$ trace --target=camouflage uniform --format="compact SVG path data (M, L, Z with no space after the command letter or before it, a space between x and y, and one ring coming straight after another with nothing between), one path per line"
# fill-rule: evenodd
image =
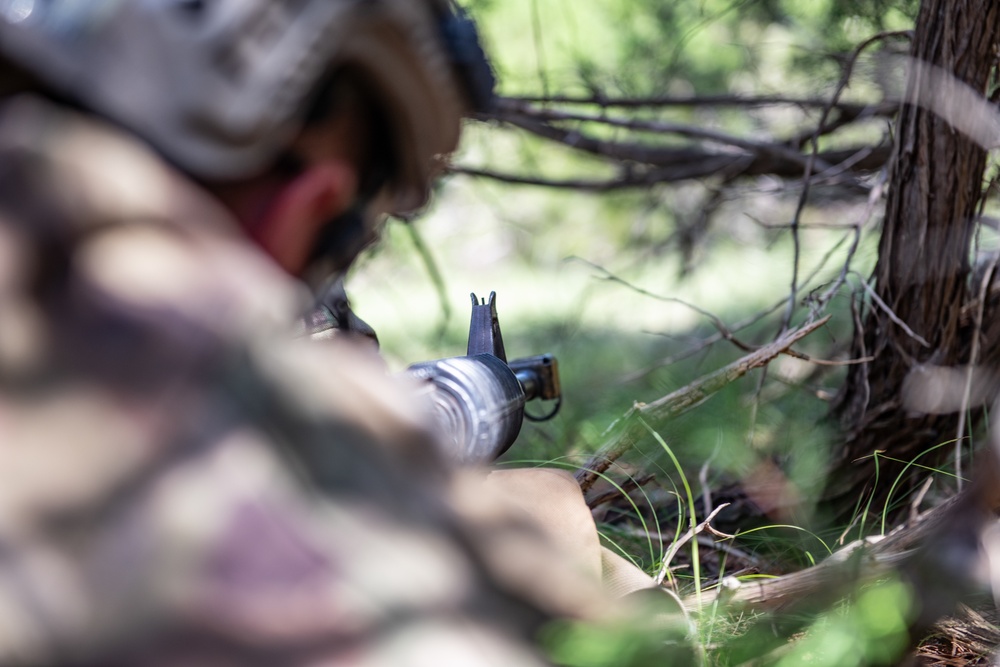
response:
M279 665L532 665L540 662L527 641L551 616L585 612L596 599L588 583L553 558L529 522L514 514L470 501L458 516L443 490L455 487L409 395L349 343L313 344L292 340L289 324L305 303L304 293L255 249L215 202L137 142L97 121L29 96L0 104L0 563L0 664Z

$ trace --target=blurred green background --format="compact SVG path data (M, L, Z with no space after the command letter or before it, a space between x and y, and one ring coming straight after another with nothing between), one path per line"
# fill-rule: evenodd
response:
M852 182L813 183L799 220L798 248L789 229L803 190L802 179L709 177L605 193L514 185L458 174L443 179L429 208L412 226L390 220L384 242L368 254L347 283L356 311L376 328L393 371L416 361L464 354L472 291L482 298L494 290L509 357L551 352L559 358L564 396L562 411L550 422L526 425L502 464L577 466L608 440L608 429L637 402L651 402L747 354L720 337L708 311L749 344L767 344L782 330L793 274L799 284L789 325L804 322L817 295L833 290L823 310L833 319L795 348L822 360L847 357L855 320L852 304L875 263L883 201L879 187L886 174L877 170ZM729 94L831 99L854 47L880 33L912 29L919 3L915 0L590 0L470 0L464 4L480 24L505 96L679 97ZM739 380L681 417L657 428L609 473L618 484L651 473L656 478L596 515L606 542L655 573L673 539L722 501L735 501L713 524L740 531L730 553L695 540L671 562L675 588L683 595L732 573L751 579L809 566L854 539L879 531L877 508L863 521L832 525L813 512L838 434L828 415L846 369L785 356ZM838 605L796 626L800 642L779 648L756 664L889 665L904 647L912 607L907 586L888 581L859 591L853 605ZM499 123L470 121L453 164L546 179L613 179L623 167ZM578 108L592 114L685 124L763 143L811 136L821 110L806 104L740 106L676 106L607 111L597 104ZM675 663L730 664L746 645L761 641L758 657L777 646L769 617L717 614L714 610L697 618L698 656ZM602 634L586 628L563 633L552 649L566 665L651 664L630 632ZM858 59L841 99L870 105L900 94L904 75L878 58L882 45ZM891 143L891 120L881 115L820 137L819 149ZM782 498L756 497L750 511L726 494L732 482L752 478L772 465L787 481ZM580 131L612 141L635 141L650 146L692 145L691 139L580 123ZM886 39L885 49L906 52L906 42ZM746 516L770 526L753 532ZM846 270L856 226L862 229Z
M730 182L714 178L602 194L500 183L458 174L444 178L429 209L411 227L390 220L384 242L368 254L347 284L356 312L376 328L393 371L416 361L464 354L472 291L482 298L494 290L509 357L551 352L559 359L565 400L559 416L546 424L527 424L504 462L579 464L605 441L607 428L637 401L650 402L746 354L725 341L703 345L716 331L710 319L686 303L710 312L731 326L778 307L738 336L747 343L768 343L779 331L793 273L794 247L789 228L803 184L765 176ZM857 1L595 0L583 4L562 0L476 1L465 3L478 22L498 74L502 96L575 95L636 96L738 94L829 98L836 88L846 54L861 41L881 31L912 27L916 1ZM832 441L824 420L844 371L782 356L763 374L757 370L659 431L697 487L700 473L712 489L745 475L763 461L776 462L798 490L799 519L808 524L810 504L823 487L823 469ZM868 194L851 188L815 185L801 217L798 299L793 324L804 319L803 297L830 284L841 272L853 235L850 227L864 221ZM454 163L534 176L600 178L615 173L607 162L498 124L470 121ZM684 107L633 111L631 117L684 123L761 141L790 137L814 127L820 110L783 105L756 107ZM850 267L855 271L827 307L834 320L798 348L821 359L845 354L853 326L849 296L874 265L878 204ZM668 496L682 483L663 447L650 436L627 460L627 472L651 471ZM875 103L893 83L870 61L861 61L843 98ZM823 146L884 142L889 130L886 120L873 119L822 139ZM677 137L641 136L652 145L678 143ZM676 522L676 497L658 503ZM635 555L648 567L655 565L656 549ZM816 542L795 557L804 563L812 557ZM590 128L614 140L615 130Z

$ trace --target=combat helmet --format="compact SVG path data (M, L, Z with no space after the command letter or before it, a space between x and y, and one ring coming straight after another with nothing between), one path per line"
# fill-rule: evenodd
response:
M386 208L406 211L423 204L435 157L456 148L462 114L489 104L494 80L472 25L450 0L0 0L0 54L39 78L51 90L128 128L192 176L214 181L237 180L256 174L269 165L301 128L307 100L321 78L337 67L350 66L361 70L374 89L391 128L396 155Z

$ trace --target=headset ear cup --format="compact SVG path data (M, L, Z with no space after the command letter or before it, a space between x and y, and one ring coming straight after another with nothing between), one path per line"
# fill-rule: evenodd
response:
M495 105L496 75L489 62L483 49L475 23L459 7L454 12L443 18L441 28L444 41L474 111L484 113L491 111Z

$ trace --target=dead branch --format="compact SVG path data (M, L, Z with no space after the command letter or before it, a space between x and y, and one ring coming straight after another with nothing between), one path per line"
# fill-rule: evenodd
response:
M600 192L648 186L659 183L673 183L719 175L727 179L768 175L786 178L797 178L817 172L858 174L880 169L891 151L888 146L859 146L839 150L817 151L815 138L868 118L891 117L898 111L898 104L889 100L868 104L844 103L839 98L842 87L832 99L796 98L779 96L747 97L728 95L696 97L610 98L599 94L587 97L557 96L501 98L492 112L480 119L505 124L582 152L601 157L620 167L620 174L604 179L582 178L554 179L465 166L452 166L452 172L498 180L510 184L529 185ZM739 106L750 107L790 105L823 110L817 128L782 140L763 141L732 135L700 126L631 117L626 115L609 116L604 110L613 108L631 111L669 107ZM632 133L652 133L658 136L672 135L723 146L715 149L692 145L679 147L634 140L608 140L588 134L579 125L600 125L624 129ZM580 106L597 106L599 113L579 111ZM813 150L803 153L801 149L812 138Z
M685 544L710 527L711 521L724 509L729 506L729 503L724 503L717 507L697 526L693 526L670 545L667 552L664 556L662 565L657 575L654 579L657 585L661 585L669 572L670 563L675 555Z
M861 585L896 573L905 576L911 583L920 600L921 612L928 624L935 622L966 595L968 582L961 579L974 566L975 547L967 555L954 550L971 538L974 545L981 529L990 521L996 521L1000 505L1000 489L997 484L999 466L988 448L976 469L976 477L965 491L924 513L916 520L897 528L873 544L845 548L813 567L772 579L742 582L738 590L726 592L726 598L736 607L763 611L790 610L804 605L817 608L833 603ZM685 603L690 610L713 603L720 594L717 590L688 598Z
M527 119L549 123L570 121L596 124L635 131L663 135L678 135L686 138L703 140L712 143L744 149L751 152L773 152L783 156L790 160L804 162L805 157L796 151L788 147L787 142L768 142L752 140L699 126L659 121L617 117L546 109L526 109L516 113L499 114L496 118L502 122L507 122L518 126Z
M531 118L513 117L505 119L508 124L579 151L619 161L631 161L656 167L673 168L677 181L717 174L724 176L751 176L767 174L792 178L801 177L807 156L778 142L756 142L732 140L733 148L728 151L714 150L695 146L675 147L632 141L618 141L594 137L578 129L569 129ZM890 147L886 146L875 150L866 158L858 160L857 155L870 147L866 145L818 152L815 164L828 165L840 164L852 159L857 161L849 171L866 172L880 168L890 154ZM718 134L714 137L721 143L723 137Z
M514 96L501 98L497 104L498 108L505 110L518 110L527 106L542 105L571 105L629 109L644 108L648 109L678 107L740 107L751 108L769 106L792 106L804 108L823 108L831 103L828 98L805 98L782 96L749 96L728 94L692 96L618 97L612 97L596 94L587 96L558 95L544 96ZM854 116L861 115L873 107L871 105L838 101L833 106L842 113Z
M651 403L637 403L608 430L612 435L610 439L576 474L577 479L584 491L589 490L599 476L607 470L618 458L631 449L645 431L644 423L663 423L701 404L715 393L752 370L765 366L800 340L825 324L831 318L826 318L807 324L776 341L753 352L717 371L701 378Z
M845 593L853 586L876 580L887 575L903 562L908 554L905 550L887 553L875 552L873 547L859 547L853 555L845 558L832 558L812 567L771 579L759 579L741 582L738 588L727 590L726 597L729 604L739 608L751 609L755 611L773 611L792 606L798 602L811 599L816 595L830 596L832 602ZM689 610L697 610L716 601L722 592L714 590L701 593L700 601L695 595L686 599L685 604ZM831 595L831 591L837 591L836 595Z
M768 175L784 178L802 177L801 159L788 160L773 154L759 155L744 152L724 153L695 148L657 148L635 143L605 141L578 136L574 139L568 131L557 130L551 133L554 140L585 152L627 163L632 162L655 165L650 169L633 165L620 169L618 175L606 178L549 178L453 164L447 169L451 173L495 180L509 184L578 190L598 193L694 180L719 175L729 178L764 176ZM891 146L864 146L821 152L817 158L827 164L839 165L854 161L847 171L850 176L866 174L883 167L891 152Z

